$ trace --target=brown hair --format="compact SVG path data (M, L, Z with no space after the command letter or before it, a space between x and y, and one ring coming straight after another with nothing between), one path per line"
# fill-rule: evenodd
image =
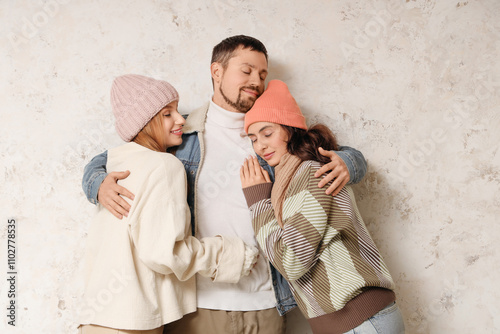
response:
M158 112L131 141L135 142L141 145L154 151L162 152L166 152L166 146L164 142L165 137L162 119L162 113Z
M325 150L338 150L338 145L335 136L329 128L322 124L317 124L312 126L307 130L297 128L283 125L281 125L288 135L287 150L290 154L295 155L303 161L312 160L325 164L331 161L330 158L321 155L318 150L320 146Z
M268 59L267 51L263 43L255 38L249 36L241 35L237 35L225 39L218 44L213 48L211 63L217 62L221 64L224 69L226 69L229 61L233 56L235 50L236 50L240 47L244 49L248 48L252 51L262 52L265 56L266 60Z

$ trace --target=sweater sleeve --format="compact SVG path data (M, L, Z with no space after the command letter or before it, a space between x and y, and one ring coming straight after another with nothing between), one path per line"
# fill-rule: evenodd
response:
M328 219L325 208L333 198L317 187L317 180L314 176L315 169L310 166L301 171L300 175L296 175L290 185L289 189L293 189L293 195L287 194L287 198L283 208L283 228L280 227L275 217L274 211L269 197L256 202L250 207L253 227L259 244L274 267L289 281L297 280L310 270L315 264L320 255L318 251L326 230Z
M191 235L190 228L190 213L186 198L186 177L184 169L180 163L177 165L171 161L167 164L163 164L146 177L141 191L136 195L128 218L130 226L131 238L141 260L146 265L156 272L164 274L173 274L180 280L186 280L198 273L207 277L211 277L214 281L233 283L238 282L244 272L249 272L243 265L250 266L258 253L249 251L241 239L233 237L212 237L199 240Z

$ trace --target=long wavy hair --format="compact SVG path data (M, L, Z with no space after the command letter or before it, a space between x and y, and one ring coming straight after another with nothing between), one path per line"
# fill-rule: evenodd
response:
M320 147L326 150L338 150L338 144L335 136L329 128L323 124L317 124L312 126L307 130L297 128L283 125L281 125L288 135L287 150L290 154L295 155L303 161L312 160L325 164L331 161L330 158L321 155L318 150Z

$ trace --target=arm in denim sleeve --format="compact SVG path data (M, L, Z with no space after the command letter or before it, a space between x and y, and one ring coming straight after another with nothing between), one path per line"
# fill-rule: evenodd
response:
M367 163L362 153L356 149L346 146L340 146L338 151L334 151L345 163L348 169L350 177L348 184L356 184L360 182L366 174L367 168Z
M85 166L84 171L82 182L82 188L88 200L93 204L97 204L98 191L101 184L107 175L106 169L107 157L107 151L106 151L96 156Z

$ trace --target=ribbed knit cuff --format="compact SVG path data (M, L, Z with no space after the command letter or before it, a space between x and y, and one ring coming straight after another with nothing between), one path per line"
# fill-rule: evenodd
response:
M391 290L380 288L369 288L369 289L350 300L341 310L318 317L307 319L314 333L323 334L339 334L344 333L358 326L394 301L396 300L395 293Z
M248 187L244 188L243 187L243 192L246 199L247 204L249 208L254 204L259 201L265 199L267 199L271 197L271 192L273 184L272 182L267 182L269 183L263 183Z
M242 276L248 276L256 263L258 259L259 251L255 246L245 245L245 259L243 265L242 272Z

